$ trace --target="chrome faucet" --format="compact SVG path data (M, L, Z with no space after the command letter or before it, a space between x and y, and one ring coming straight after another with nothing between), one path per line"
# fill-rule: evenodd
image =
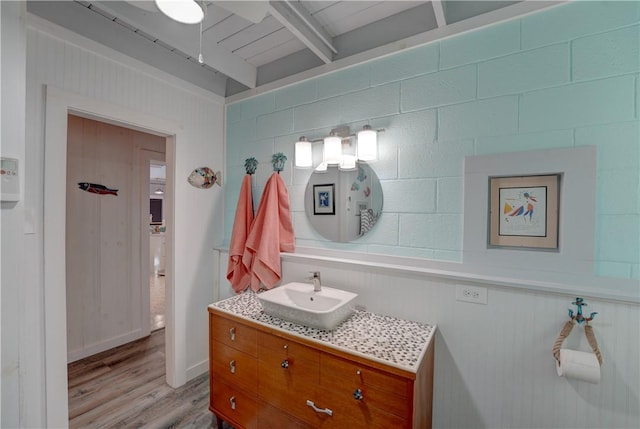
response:
M318 271L312 271L314 272L309 272L313 275L307 279L312 281L314 289L314 292L320 292L321 290L321 281L320 272Z

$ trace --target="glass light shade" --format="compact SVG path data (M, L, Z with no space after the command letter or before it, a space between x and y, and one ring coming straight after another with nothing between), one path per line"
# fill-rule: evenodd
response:
M332 165L340 164L342 157L342 140L339 136L331 135L324 139L324 162L327 164L334 164Z
M359 160L366 161L372 161L377 160L378 156L377 145L377 131L371 129L371 127L365 124L363 130L359 131L357 135L357 156Z
M200 5L199 5L193 0L155 0L155 2L160 11L170 18L176 21L187 24L196 24L201 22L204 17L204 12Z
M312 167L312 144L303 137L301 137L295 144L295 166L298 168L308 168Z
M342 160L339 166L339 169L345 171L352 171L357 169L356 164L356 156L352 155L343 155Z

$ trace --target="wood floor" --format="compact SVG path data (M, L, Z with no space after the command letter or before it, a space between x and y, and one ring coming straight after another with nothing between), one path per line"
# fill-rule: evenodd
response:
M217 428L214 416L208 409L209 393L208 373L192 380L184 386L174 390L165 382L164 329L154 332L148 337L73 363L68 365L69 399L69 428L176 428L213 429ZM231 428L225 424L224 429Z

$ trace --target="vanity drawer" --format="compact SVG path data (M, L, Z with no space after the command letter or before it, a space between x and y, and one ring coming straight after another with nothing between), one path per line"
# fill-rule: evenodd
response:
M218 342L214 341L212 345L212 362L211 369L215 380L223 380L231 385L236 386L254 394L257 392L257 362L256 358Z
M301 420L294 417L289 414L274 407L263 401L259 401L258 404L259 409L258 414L258 426L260 429L264 428L266 429L270 428L297 429L313 429L314 427Z
M306 405L306 399L312 397L318 384L319 378L319 351L291 341L282 337L259 331L258 336L259 351L258 362L258 394L260 398L298 418L309 419L314 417L311 411Z
M213 411L225 420L235 426L239 426L246 429L258 429L257 416L257 409L258 411L257 401L253 398L244 394L238 389L218 380L212 386L210 403Z
M294 342L287 338L263 332L258 332L258 344L260 351L260 359L266 354L276 356L282 360L287 359L290 364L297 360L299 360L318 366L320 355L319 351L310 347Z
M335 393L349 402L356 404L363 404L364 408L373 407L404 418L410 411L412 406L411 402L412 382L407 379L364 365L326 354L322 354L320 365L320 385L324 388ZM362 396L361 400L355 399L357 389Z
M230 319L214 314L210 314L210 332L213 340L220 342L228 346L253 356L257 356L257 334L256 329Z
M328 418L321 416L321 424L317 427L341 429L345 428L356 429L392 429L410 428L409 420L402 416L389 412L385 409L373 405L372 401L366 399L359 401L355 400L349 391L327 388L322 387L317 390L316 399L316 404L320 407L326 407L332 410L332 416Z
M332 384L337 381L349 384L354 384L377 388L401 397L407 397L411 390L411 385L409 380L359 363L327 354L321 355L321 382L328 378Z

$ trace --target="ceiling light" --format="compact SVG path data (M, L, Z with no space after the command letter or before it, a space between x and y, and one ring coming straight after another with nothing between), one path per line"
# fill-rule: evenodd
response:
M164 193L163 189L161 188L157 188L154 192L154 194L159 195L163 195Z
M155 0L157 6L166 16L178 22L186 24L196 24L202 21L204 17L204 12L201 6L194 0Z

